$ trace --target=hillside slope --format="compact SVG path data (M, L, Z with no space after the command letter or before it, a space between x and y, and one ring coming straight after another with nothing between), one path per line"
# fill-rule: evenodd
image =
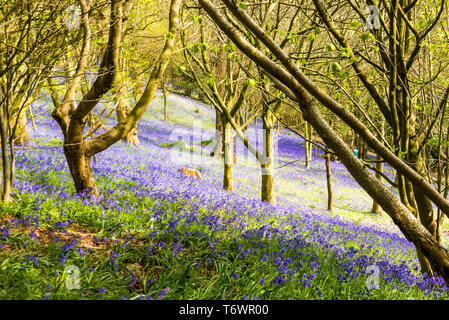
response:
M211 145L202 147L201 142L213 138L214 111L209 106L171 93L169 97L169 122L162 121L162 98L156 97L138 128L141 145L136 147L118 143L97 156L93 168L103 198L96 200L76 196L61 149L61 135L55 122L46 116L35 120L39 131L29 133L35 149L18 150L15 203L2 206L0 239L0 280L0 297L66 299L80 296L90 299L145 298L163 296L174 299L241 299L245 298L292 299L376 299L447 298L447 289L440 279L423 279L419 273L413 245L404 238L386 216L369 215L371 200L339 163L332 163L336 213L330 214L325 210L326 186L323 159L314 160L309 171L299 161L275 171L277 206L260 203L260 172L253 158L239 147L235 169L235 192L231 194L221 189L222 161L208 156ZM304 152L301 139L287 133L279 134L277 166L302 158ZM81 266L82 289L75 291L54 290L68 277L63 268L69 265ZM365 285L368 266L377 266L380 271L380 289L368 290ZM177 153L169 146L181 138L186 142L193 141L192 152ZM204 180L183 177L177 170L186 166L200 170ZM257 126L249 129L250 141L257 142ZM17 264L27 266L18 274L13 272ZM29 289L24 292L19 290L22 280ZM41 109L49 106L49 101L41 100ZM190 129L195 121L202 129ZM38 275L31 279L27 278L30 274ZM112 118L106 125L115 124Z

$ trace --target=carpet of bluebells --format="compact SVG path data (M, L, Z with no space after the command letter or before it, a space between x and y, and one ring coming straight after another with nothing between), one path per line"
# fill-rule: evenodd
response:
M447 299L448 289L439 277L430 279L420 274L414 246L406 240L386 215L369 214L372 203L368 196L356 183L340 163L332 163L335 212L326 212L326 186L324 162L318 149L309 169L304 168L303 140L286 130L276 135L276 206L260 202L260 169L252 156L237 142L237 162L234 166L234 194L222 190L223 160L209 157L214 136L214 113L211 107L197 101L173 94L168 97L169 121L163 121L162 96L157 96L138 127L140 146L130 146L120 142L98 155L91 165L101 193L99 200L76 194L61 147L61 132L49 115L50 101L46 96L35 103L37 132L30 127L30 148L17 150L17 174L12 204L2 204L0 215L0 299L380 299ZM248 130L251 143L261 148L261 119ZM185 177L177 170L182 167L194 168L201 172L203 180ZM365 285L372 276L372 265L379 269L379 283L375 288ZM177 148L180 139L184 140L186 148ZM117 121L111 118L105 124L111 126ZM444 233L444 246L448 242Z

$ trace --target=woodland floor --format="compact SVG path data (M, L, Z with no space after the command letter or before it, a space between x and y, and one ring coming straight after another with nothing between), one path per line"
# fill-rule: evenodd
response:
M370 213L372 202L340 163L332 163L335 211L330 214L326 209L327 197L324 160L318 157L305 170L303 140L290 132L283 132L276 137L276 161L275 182L277 204L273 206L260 202L260 169L241 144L237 144L237 162L234 167L235 192L231 194L221 189L223 167L222 160L208 157L213 140L214 113L210 106L172 93L169 97L169 121L163 122L162 98L158 95L138 127L141 145L136 147L118 143L97 156L93 168L102 196L96 200L74 195L74 189L61 148L61 135L55 122L47 114L36 118L37 132L30 127L31 148L17 151L17 176L13 203L0 207L0 299L318 299L448 299L448 290L439 278L429 279L422 278L413 245L405 239L386 214L376 215ZM380 271L378 289L366 288L368 266L377 266ZM182 167L194 168L201 172L203 180L187 178L177 171ZM248 132L251 141L261 148L260 124L251 126ZM180 137L191 147L177 152L173 147ZM50 99L44 98L35 105L43 111L51 108ZM448 226L446 222L443 227L443 244L448 247ZM105 124L112 125L117 121L112 119Z

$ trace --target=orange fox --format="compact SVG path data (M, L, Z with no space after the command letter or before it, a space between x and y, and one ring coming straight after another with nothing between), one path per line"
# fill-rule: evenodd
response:
M202 179L202 177L199 171L194 169L185 168L181 168L177 171L180 172L181 172L186 176L192 177L196 179Z

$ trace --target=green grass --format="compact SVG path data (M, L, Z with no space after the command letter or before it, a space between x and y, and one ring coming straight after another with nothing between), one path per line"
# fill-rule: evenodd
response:
M12 204L3 204L0 211L0 220L4 224L11 219L25 219L30 216L39 216L39 228L31 220L28 226L19 225L10 227L10 236L0 242L4 247L0 254L0 299L119 299L126 296L131 299L156 298L162 290L171 288L164 298L173 299L241 299L245 297L268 299L359 299L368 297L372 299L419 299L424 296L420 290L401 291L399 283L382 283L381 289L367 292L365 288L365 277L360 277L342 284L338 282L339 268L331 252L305 243L300 247L302 257L293 264L301 264L300 270L291 276L293 281L270 286L270 282L275 279L279 272L272 263L274 256L264 261L262 252L279 252L284 250L275 235L271 240L263 237L241 238L242 230L230 228L214 233L209 226L201 222L202 218L217 215L222 219L236 218L245 220L248 231L261 226L259 218L235 217L237 213L220 211L210 212L202 208L198 213L198 223L177 222L175 229L170 229L170 224L186 206L186 201L158 203L158 210L164 211L161 220L149 221L156 200L151 199L138 203L136 209L118 217L116 210L109 210L77 200L68 200L61 204L56 198L48 198L36 213L36 199L39 195L24 194ZM116 200L133 202L133 194L126 189L134 186L132 182L125 183L103 177L98 179L99 185L116 184L121 191L113 195ZM79 269L81 288L69 290L66 285L68 277L67 266L75 266ZM79 235L84 240L64 253L67 258L63 266L59 260L63 243L68 243ZM283 220L274 218L263 220L263 224L281 228ZM283 259L297 255L297 249L287 247L282 255ZM265 250L245 256L245 250L253 250L255 243L259 246L266 246ZM56 223L70 221L66 232L57 231ZM312 278L318 262L325 276ZM304 275L311 275L310 287L297 283L304 280ZM177 255L172 254L174 244L184 246ZM30 237L31 230L37 234L37 242ZM85 255L78 253L77 248L84 249ZM99 239L97 244L92 240L94 235ZM201 236L194 236L195 232L201 232ZM393 289L393 285L399 285L398 289ZM36 257L36 263L29 257ZM316 288L320 288L321 297ZM147 235L155 230L152 236Z

